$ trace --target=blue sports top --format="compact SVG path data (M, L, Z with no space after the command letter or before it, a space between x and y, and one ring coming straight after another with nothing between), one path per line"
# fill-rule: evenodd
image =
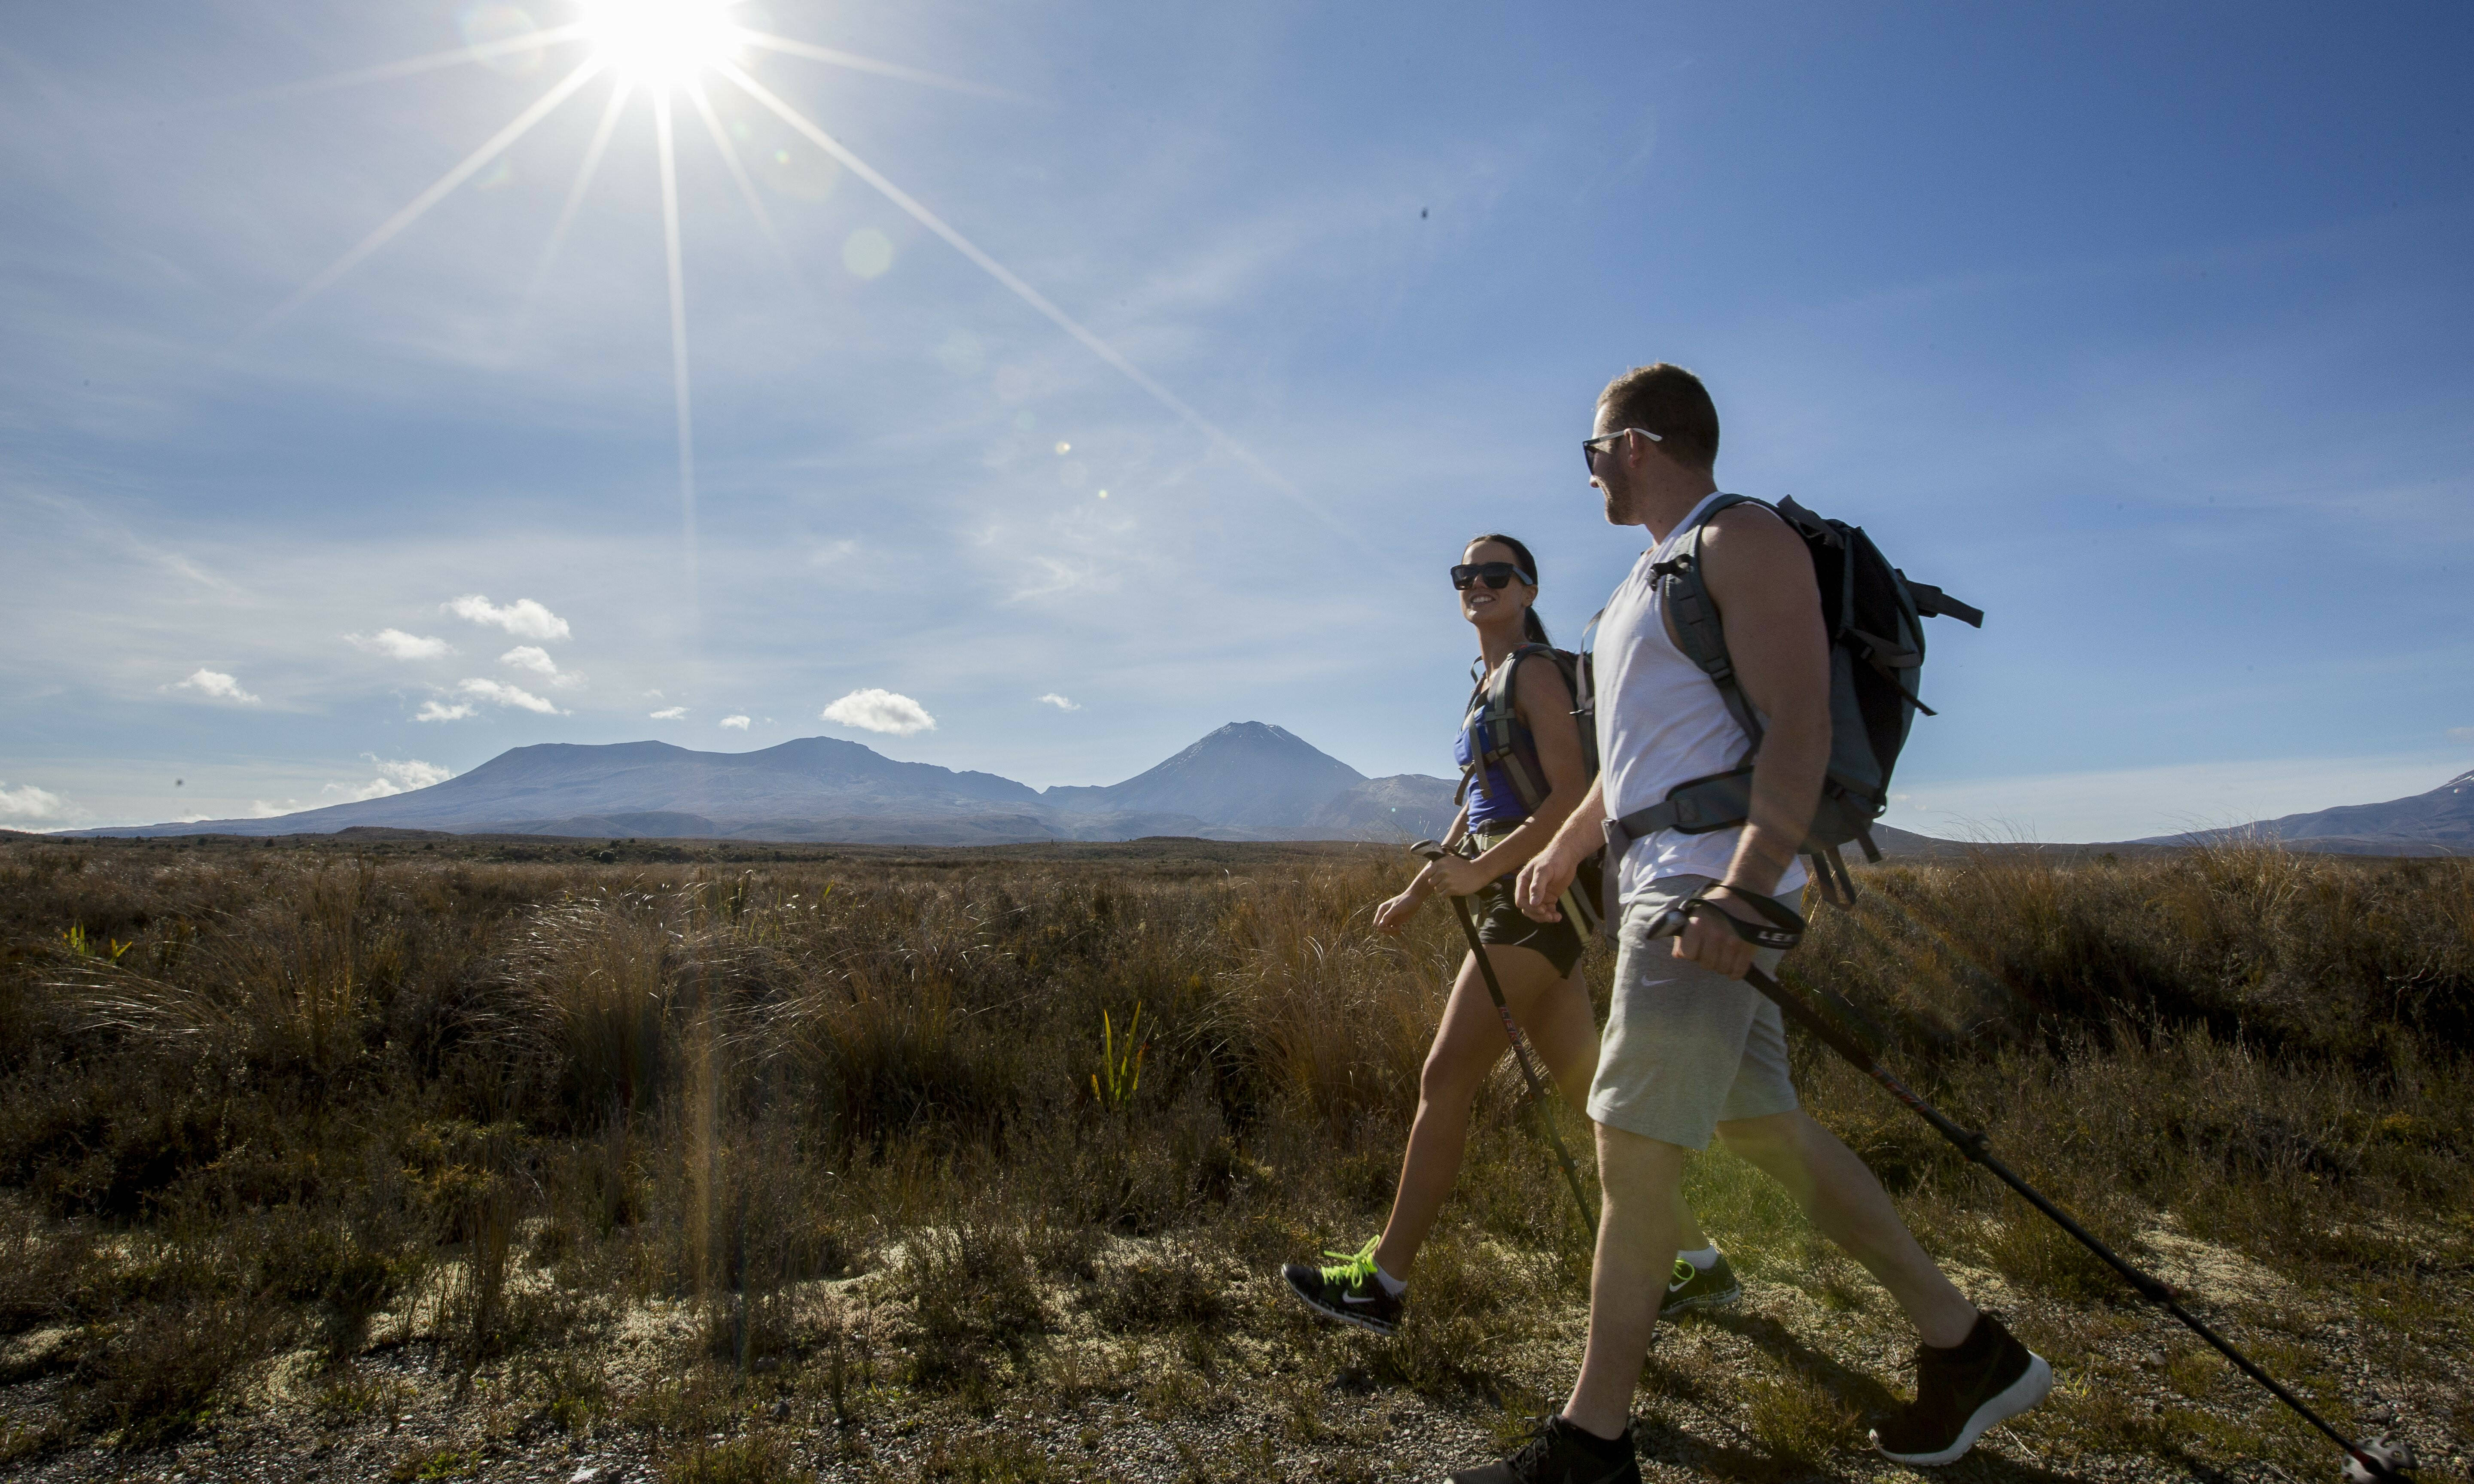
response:
M1518 793L1503 764L1495 763L1469 777L1467 829L1471 832L1512 827L1528 819L1530 811L1520 803ZM1527 759L1537 756L1531 730L1516 718L1514 722L1514 749ZM1455 761L1466 773L1475 754L1470 730L1465 728L1456 739Z

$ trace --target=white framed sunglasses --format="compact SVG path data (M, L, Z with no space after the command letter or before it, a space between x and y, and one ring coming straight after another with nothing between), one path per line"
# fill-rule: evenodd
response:
M1629 434L1638 434L1654 442L1662 442L1662 435L1633 425L1582 441L1586 467L1593 475L1595 458L1601 453L1611 449L1615 441Z

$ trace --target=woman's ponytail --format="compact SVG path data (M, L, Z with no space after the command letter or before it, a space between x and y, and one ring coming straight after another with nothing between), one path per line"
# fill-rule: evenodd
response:
M1540 644L1551 644L1547 631L1533 606L1524 613L1524 634L1530 641Z

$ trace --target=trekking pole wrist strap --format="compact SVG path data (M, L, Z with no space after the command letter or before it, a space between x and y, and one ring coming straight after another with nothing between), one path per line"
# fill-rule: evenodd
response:
M1768 922L1758 923L1741 919L1709 898L1708 893L1720 889L1725 883L1711 883L1680 904L1676 910L1688 917L1694 908L1706 906L1722 922L1734 930L1739 938L1758 948L1791 949L1800 943L1807 926L1804 917L1776 899L1738 888L1725 887L1730 895L1758 910Z

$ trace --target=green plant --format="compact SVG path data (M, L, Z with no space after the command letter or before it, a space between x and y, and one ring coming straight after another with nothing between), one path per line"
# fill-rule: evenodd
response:
M91 938L81 923L70 927L60 935L71 953L83 958L100 958L115 965L133 945L133 942Z
M478 1450L438 1449L416 1452L401 1459L390 1470L389 1478L396 1484L418 1484L472 1477L479 1473L483 1460Z
M1122 1053L1118 1049L1109 1012L1103 1010L1103 1044L1100 1067L1089 1079L1094 1095L1103 1107L1114 1112L1126 1111L1138 1089L1143 1058L1149 1042L1137 1040L1144 1006L1138 1000L1129 1022Z

